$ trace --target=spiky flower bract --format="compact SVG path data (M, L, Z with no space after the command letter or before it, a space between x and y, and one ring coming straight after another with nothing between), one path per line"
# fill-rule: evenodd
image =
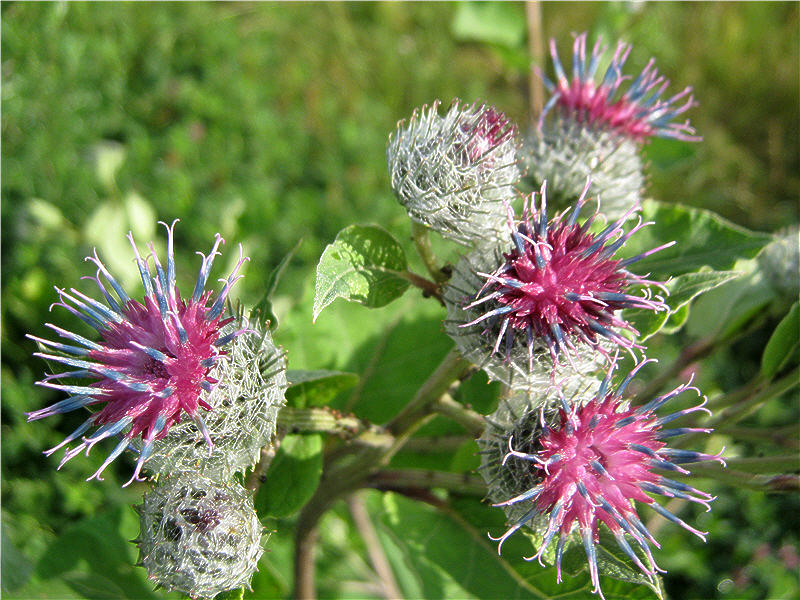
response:
M466 245L490 236L502 227L505 211L502 202L513 200L515 193L513 186L520 178L517 154L518 145L516 128L504 114L485 104L461 105L456 99L444 116L439 115L439 101L414 111L408 123L401 121L387 146L387 161L392 186L399 201L406 209L411 219L435 230L445 237Z
M551 204L556 208L563 209L573 204L579 197L589 177L592 181L592 192L602 200L599 209L609 220L616 220L641 203L645 182L642 162L637 143L608 131L588 128L582 123L566 119L558 119L543 128L532 132L525 139L523 156L527 170L525 180L534 189L538 189L545 180L548 184Z
M481 327L464 327L482 316L483 305L470 306L487 281L482 273L490 272L504 262L505 245L493 244L489 246L479 247L463 256L455 266L451 278L444 290L443 297L447 310L447 315L444 321L444 330L455 342L462 355L487 373L490 379L499 381L514 390L525 392L526 397L536 398L541 391L553 384L554 378L552 358L544 340L539 339L527 340L524 336L507 339L502 351L495 350L496 337L486 333ZM591 351L577 353L571 358L577 372L586 373L597 371L602 365L602 355ZM564 365L571 369L573 365Z
M770 285L775 291L793 301L797 300L800 289L800 230L795 226L775 236L774 240L768 244L758 256L758 264Z
M249 585L251 579L263 550L261 541L263 528L254 509L251 493L237 483L221 483L193 473L165 480L145 494L142 505L137 507L140 517L140 533L137 542L140 552L139 563L147 569L149 579L168 590L177 590L193 597L212 598L219 593Z
M552 110L561 118L568 119L598 129L612 131L633 140L642 141L654 136L690 141L700 141L688 121L674 122L676 118L695 105L690 86L668 98L661 98L670 82L655 69L655 62L652 58L639 75L622 91L623 82L632 80L621 71L633 47L620 40L603 77L595 79L607 49L598 38L589 57L586 49L587 33L577 35L573 46L572 77L567 76L559 58L554 38L549 42L556 79L555 83L540 72L544 83L551 95L542 113L542 120Z
M509 439L517 440L517 451L528 452L535 450L535 442L543 432L543 423L555 421L561 404L561 397L567 398L569 402L579 403L587 401L599 384L599 378L583 373L573 373L558 381L558 385L543 385L532 391L518 391L500 399L496 410L485 418L486 428L477 442L481 449L481 464L479 471L487 485L487 496L490 501L499 503L523 493L538 484L538 472L522 461L503 461L509 450ZM530 508L519 504L508 504L503 507L509 522L517 522ZM536 533L541 533L546 526L546 519L532 519L526 524Z
M235 320L224 327L223 334L241 330L246 332L236 337L227 347L224 360L220 360L211 374L218 382L205 399L212 410L204 417L208 432L215 445L210 453L205 444L201 444L202 433L194 422L186 420L173 426L163 438L157 441L145 468L153 473L170 474L185 472L195 472L220 480L225 480L254 466L260 458L261 449L270 443L276 429L278 411L285 402L285 390L287 386L285 353L273 343L270 331L256 320L247 319L239 308Z
M232 286L241 276L238 271L247 259L241 255L234 269L212 302L212 292L204 290L218 247L225 241L218 235L208 256L203 256L199 274L191 297L182 298L175 283L174 223L167 228L167 270L162 267L151 241L149 256L143 260L130 232L128 236L146 293L143 302L132 300L96 255L88 257L97 267L96 282L106 302L97 301L74 289L67 291L57 288L61 306L100 332L101 341L96 342L51 324L45 324L60 336L78 345L65 344L29 336L56 353L36 353L42 358L64 364L77 370L48 375L39 385L67 392L70 397L51 406L28 414L28 421L103 403L102 409L91 414L82 425L59 444L44 453L48 455L80 438L79 445L67 450L58 468L84 450L88 453L95 444L108 437L117 436L122 438L101 466L89 479L95 478L140 435L143 445L131 482L137 478L156 441L166 436L170 428L185 416L194 421L204 436L209 447L214 446L199 411L211 409L204 396L217 382L209 373L224 354L223 347L243 331L221 332L229 320L221 318L225 301ZM86 385L55 383L51 380L85 378L92 380ZM88 437L82 437L93 425L99 428Z
M538 209L535 205L535 192L525 198L521 220L515 220L509 207L507 244L502 251L502 258L489 269L475 273L483 282L462 305L463 311L473 317L457 326L463 328L478 327L490 341L492 355L502 353L509 362L525 348L530 372L537 357L537 345L545 344L555 365L563 352L571 360L580 355L578 345L584 345L604 355L608 354L601 340L625 349L638 348L635 342L621 334L621 329L636 333L635 329L616 312L621 309L633 308L657 311L667 310L661 298L652 298L647 286L639 296L629 292L633 286L659 285L628 271L627 266L666 246L623 260L614 259L615 252L645 224L640 221L626 233L622 227L629 215L624 215L597 234L589 233L597 212L581 225L577 224L578 214L587 200L588 181L571 214L561 214L548 221L546 183L541 188Z
M542 540L535 554L525 560L541 559L554 537L559 536L554 558L559 582L562 553L572 531L579 534L587 557L594 591L601 594L596 549L601 523L608 528L619 546L644 574L652 577L658 569L653 559L650 544L659 545L638 517L636 503L649 505L656 512L705 540L705 534L694 528L656 502L649 494L692 501L710 509L711 496L688 485L661 474L668 471L689 474L680 464L714 460L724 463L720 456L669 448L664 440L687 433L711 432L707 429L663 429L662 425L686 414L704 409L705 400L699 405L659 417L655 412L670 400L688 390L698 391L687 383L639 407L630 407L622 397L626 387L646 361L638 364L615 389L611 389L612 366L594 396L585 402L564 400L556 419L548 419L543 411L539 426L530 437L508 438L508 450L500 465L521 465L528 478L521 483L519 493L496 504L504 507L519 504L527 509L498 540L500 553L504 540L537 517L546 516L547 524L542 534ZM641 550L641 556L632 549L629 539Z

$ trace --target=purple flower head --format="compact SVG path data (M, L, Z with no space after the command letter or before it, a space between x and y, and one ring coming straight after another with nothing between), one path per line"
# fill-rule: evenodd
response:
M660 547L638 516L634 502L648 505L659 514L705 540L706 533L697 530L658 504L649 494L682 499L703 505L708 510L713 497L686 484L664 476L659 472L668 471L689 474L680 464L713 460L725 464L720 456L669 448L663 440L690 432L710 433L710 429L662 429L662 425L686 414L697 411L711 412L704 407L705 401L696 406L660 417L654 413L669 400L688 390L699 391L688 382L640 407L628 407L621 395L646 360L636 366L615 390L609 391L613 364L594 397L584 404L563 400L554 423L546 424L543 410L536 433L528 439L508 439L508 453L502 460L502 465L512 462L528 464L534 485L517 496L494 505L506 507L520 503L529 507L497 541L501 544L512 534L539 515L546 520L542 543L535 554L525 560L541 559L554 537L559 536L555 556L557 578L560 583L562 553L571 533L577 530L582 540L595 593L601 594L596 550L600 523L604 523L614 536L618 545L642 572L651 577L659 569L653 560L650 544ZM647 558L650 566L645 565L628 541L633 541Z
M541 187L539 208L534 205L535 193L525 198L521 220L515 221L509 207L508 227L512 244L503 255L504 260L492 273L477 273L486 281L473 300L464 306L465 311L480 307L486 312L460 326L467 327L485 323L484 334L495 339L492 354L497 353L504 342L507 357L520 335L528 350L529 364L534 364L535 340L544 340L554 363L558 364L558 355L565 350L570 362L577 351L576 342L587 344L607 356L607 351L600 343L601 337L626 350L639 347L616 330L637 331L615 312L621 308L634 308L658 311L667 309L660 298L651 298L647 289L643 297L629 293L630 286L660 285L626 270L630 264L671 244L660 247L626 260L614 259L615 252L637 231L648 224L641 221L626 233L622 225L639 207L634 208L596 235L588 230L598 213L593 214L581 227L577 223L577 217L586 200L588 181L571 214L565 213L547 221L546 181Z
M556 108L559 114L576 121L600 128L612 130L637 141L642 141L653 136L672 138L688 141L700 141L688 120L682 123L672 121L697 103L691 94L692 88L688 87L671 97L661 99L670 82L655 67L654 59L650 60L638 77L622 92L621 85L632 77L622 74L622 69L633 46L620 41L603 78L596 79L598 67L607 49L598 38L587 60L586 44L587 32L575 37L572 61L572 78L568 78L559 58L554 39L549 42L556 78L555 83L540 72L543 82L552 95L544 109L542 119L550 109Z
M143 464L151 454L154 441L164 437L172 425L180 421L184 412L197 423L209 446L213 445L198 409L211 409L203 397L217 382L209 373L225 353L220 349L244 330L240 330L222 335L221 330L230 320L221 318L226 298L232 286L241 276L238 271L247 258L241 255L237 264L212 303L212 292L204 289L218 246L225 241L218 234L209 255L204 257L192 297L183 300L176 286L173 246L175 220L167 229L167 263L165 271L158 259L153 244L149 243L150 255L142 259L130 232L130 240L145 290L143 304L130 298L96 255L87 258L99 268L94 279L106 300L105 304L72 289L68 292L57 288L61 306L97 330L102 340L95 342L51 324L45 324L60 336L78 345L70 345L28 336L58 353L35 353L40 357L64 364L78 370L48 375L39 385L68 392L69 397L53 405L27 414L29 421L102 403L102 409L94 413L62 442L44 453L49 455L80 437L81 443L67 451L58 468L85 449L88 453L95 444L108 437L121 435L121 440L98 470L90 478L102 479L99 474L140 435L143 445L131 482L138 478ZM51 383L54 379L85 378L95 380L85 385ZM91 436L81 437L93 426L99 427Z

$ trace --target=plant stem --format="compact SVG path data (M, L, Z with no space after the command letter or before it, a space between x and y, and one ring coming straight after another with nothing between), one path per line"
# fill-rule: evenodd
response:
M543 67L545 53L542 26L541 3L536 0L529 0L525 4L528 33L528 47L531 64L531 71L529 77L529 103L532 122L540 118L544 104L544 90L543 83L535 71L535 66Z
M245 487L251 491L256 492L265 480L265 475L276 453L280 442L276 439L273 444L269 444L261 448L259 460L251 473L246 477Z
M638 396L646 401L655 397L662 388L671 380L676 377L687 367L713 352L719 352L743 337L758 329L763 325L765 318L756 318L748 326L743 329L719 338L707 338L696 342L683 349L677 359L665 369L660 370L659 374L655 376L647 386Z
M431 452L453 452L459 448L467 441L472 441L472 438L465 435L449 435L447 436L423 437L414 437L410 439L403 448L404 452L413 452L425 454Z
M421 425L420 420L431 414L431 409L435 402L446 393L451 384L466 375L470 371L472 364L460 356L460 354L454 347L445 357L440 365L422 386L410 403L403 408L386 426L386 430L398 437L409 437Z
M730 405L729 399L723 398L714 403L709 403L709 406L729 406L714 417L701 422L703 427L723 429L745 418L755 411L765 402L787 392L800 383L800 368L797 368L781 379L768 384L758 379L740 390L730 395L736 398L736 402ZM695 440L698 434L687 434L674 445L677 447L683 447ZM696 418L688 420L690 425L695 425L702 421Z
M351 439L364 432L381 433L381 428L365 422L351 415L343 415L326 407L297 408L291 407L283 407L279 413L277 421L277 433L273 442L261 448L261 455L259 461L254 469L246 478L246 487L251 490L257 491L261 484L283 436L287 433L326 433L340 436L346 439Z
M317 597L314 581L314 548L318 534L318 522L322 515L342 496L349 491L357 489L375 468L383 455L391 449L394 439L391 435L383 434L377 435L367 430L357 437L359 443L349 455L350 460L344 460L344 456L324 470L322 478L316 491L300 512L296 528L295 543L295 597L302 599L312 599Z
M733 469L748 473L761 474L772 474L796 471L800 471L800 455L781 455L777 456L751 457L735 458L726 460L726 464Z
M715 347L714 342L705 341L701 340L684 348L680 353L677 359L665 369L660 369L658 374L654 377L641 393L636 395L645 401L654 398L667 383L677 376L688 366L710 353Z
M316 597L316 593L314 581L314 552L319 534L316 521L301 537L299 528L296 538L294 574L295 580L295 590L294 597L300 600L310 600Z
M418 253L433 280L438 283L444 283L448 278L438 265L438 261L434 254L430 243L429 234L429 228L412 220L412 237Z
M319 519L337 500L348 492L363 486L368 477L383 464L387 464L391 458L420 426L432 416L433 405L454 383L471 371L472 366L454 348L445 357L440 365L422 386L409 404L384 428L377 431L369 429L358 434L349 445L344 447L333 457L329 456L318 488L300 512L297 524L295 542L295 596L304 599L316 598L314 579L314 544L316 540Z
M444 394L433 404L433 409L440 414L449 418L463 426L474 438L479 437L484 431L486 424L484 417L478 413L464 406L455 400L448 394Z
M413 285L421 289L426 297L435 297L443 307L445 305L441 292L441 286L437 283L424 278L410 271L397 271L396 274L410 282Z
M484 496L486 492L486 485L481 477L467 473L455 473L416 469L385 469L372 474L367 481L368 486L383 490L395 490L405 488L421 488L425 489L440 488L465 494Z
M366 508L363 494L356 492L348 498L348 505L352 519L365 545L369 559L379 579L383 596L388 599L397 598L402 598L402 594L397 584L391 567L381 544L378 538L377 533Z
M793 424L783 427L766 427L762 428L740 427L720 427L715 430L715 433L729 436L737 440L750 441L768 443L778 446L796 450L800 449L800 424Z
M732 424L748 416L753 412L763 403L771 399L779 396L789 391L800 383L800 368L796 368L792 372L780 379L771 383L759 391L752 394L724 410L708 422L710 427L720 427Z
M795 492L800 491L800 476L793 474L764 475L745 472L723 467L716 463L699 463L691 465L691 475L673 474L676 479L687 477L712 479L731 486L767 492Z
M381 431L379 427L365 422L352 415L343 415L336 412L327 407L297 408L291 407L283 407L278 416L278 426L290 433L306 432L305 433L315 432L341 435L348 438L352 438L365 431L372 431L377 433Z

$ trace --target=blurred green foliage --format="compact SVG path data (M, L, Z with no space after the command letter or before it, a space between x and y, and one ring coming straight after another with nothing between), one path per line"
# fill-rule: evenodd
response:
M417 106L439 99L490 100L521 125L529 121L527 37L523 4L327 3L323 4L197 3L2 3L2 419L3 593L8 597L150 597L143 570L132 568L137 521L128 507L140 499L143 485L119 488L132 467L123 459L111 467L104 483L81 481L103 461L102 449L55 472L54 461L40 455L77 426L81 415L66 415L27 425L23 413L53 403L58 395L33 386L44 367L24 333L43 334L42 322L73 323L65 312L48 315L54 285L91 289L78 279L93 272L82 260L93 248L135 289L136 276L124 236L131 229L140 243L164 236L153 223L182 218L175 235L179 283L189 285L199 264L194 250L207 251L217 231L229 241L220 262L235 262L237 242L252 259L236 292L247 305L260 300L272 268L304 237L271 301L281 324L276 339L287 348L292 369L337 369L367 374L359 385L337 396L334 406L380 422L395 413L451 345L441 331L441 310L411 294L378 312L336 302L311 326L314 268L324 247L348 224L379 223L405 244L410 227L388 184L384 154L388 133ZM676 90L691 84L701 105L688 113L704 142L694 145L658 140L648 145L650 196L711 209L742 225L767 232L797 221L800 190L800 112L798 108L798 5L794 3L544 3L544 34L566 49L571 31L601 33L611 45L620 36L633 44L631 71L653 56ZM676 528L659 530L668 591L676 598L791 598L800 594L797 576L800 504L795 496L767 496L710 483L705 487L719 496L712 513L691 515L711 536L706 547ZM396 563L403 591L441 593L485 594L484 582L459 582L446 549L412 565L408 553L423 542L398 535L397 501L368 496L387 555ZM347 511L341 506L324 517L319 568L320 594L341 597L374 596L367 558ZM763 346L782 315L776 309L761 329L709 360L700 376L707 394L729 391L758 373ZM260 597L286 596L291 590L291 518L269 519L274 532L254 586ZM797 407L785 402L751 417L745 425L766 428L798 420ZM691 321L684 332L654 344L652 353L666 360L694 340L690 332L704 329ZM488 411L497 388L473 379L459 393L479 410ZM434 453L424 457L399 454L395 465L437 466L450 456ZM752 456L763 451L757 442L734 442L729 451ZM458 432L451 424L435 421L424 429L429 435ZM406 510L420 519L434 519L426 507ZM450 573L443 581L428 578L441 569ZM456 456L452 468L463 467L464 459Z

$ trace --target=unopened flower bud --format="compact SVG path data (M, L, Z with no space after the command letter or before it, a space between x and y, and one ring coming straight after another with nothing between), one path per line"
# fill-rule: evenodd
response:
M149 579L168 590L177 590L193 597L212 598L219 593L248 585L263 551L261 541L263 529L254 509L250 492L237 483L219 483L193 473L165 480L145 494L143 504L138 507L141 528L138 543L141 563L147 570Z
M400 122L387 147L387 161L392 186L399 201L406 209L411 219L437 231L445 237L463 244L470 244L488 237L501 228L505 218L504 201L511 201L515 195L514 185L520 177L517 154L518 144L516 127L501 113L492 107L481 104L462 106L455 100L444 117L438 111L440 102L415 110L408 123Z
M599 199L599 210L610 221L616 220L641 203L645 182L639 148L633 141L610 132L586 127L582 123L563 118L556 118L552 123L548 122L540 129L533 131L525 140L523 155L527 171L525 179L535 190L546 180L553 209L564 209L570 206L579 198L588 176L592 181L592 191Z

